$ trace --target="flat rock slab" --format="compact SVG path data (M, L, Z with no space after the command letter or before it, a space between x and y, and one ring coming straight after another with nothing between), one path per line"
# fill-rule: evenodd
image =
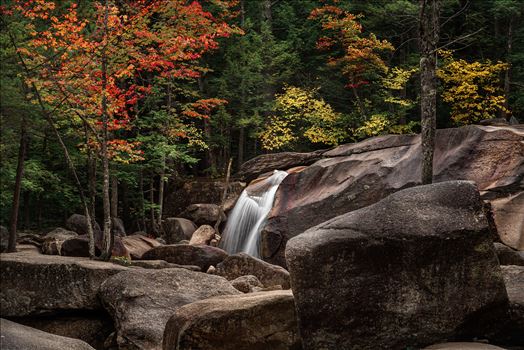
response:
M1 339L0 341L2 350L31 350L35 349L42 350L55 350L59 349L76 350L94 350L94 348L80 340L69 338L48 333L29 327L12 322L4 319L0 319L0 333Z
M402 190L371 206L339 216L315 227L289 241L286 248L286 256L290 272L304 350L373 349L397 349L424 346L460 336L482 336L505 312L508 302L506 290L477 188L473 183L465 181L452 181Z
M2 281L0 292L0 307L2 311L2 316L7 317L34 315L44 313L80 309L87 310L100 309L101 305L97 297L97 293L100 286L107 278L121 272L128 270L128 268L111 263L90 260L86 258L55 256L21 252L0 254L0 269Z
M430 346L423 349L424 350L504 350L503 348L496 346L488 344L469 342L453 342L449 343L443 343Z
M182 265L195 265L200 267L202 271L206 271L211 265L215 266L224 260L229 254L220 248L204 245L174 244L172 245L166 245L153 248L142 255L142 260L164 260L170 263Z
M289 272L280 266L273 265L244 253L239 253L229 256L216 266L215 274L225 277L229 280L233 280L239 277L249 275L256 276L265 287L269 287L279 285L284 289L290 289L290 283Z
M117 342L120 349L138 349L149 350L162 348L162 338L166 323L176 310L182 306L199 300L221 295L240 294L227 280L221 277L177 268L155 270L135 269L121 273L107 280L102 286L99 294L107 311L113 316L117 333Z
M280 350L301 349L298 334L292 291L273 291L231 296L216 297L200 301L181 307L168 322L164 335L163 350L189 350L193 349L206 350Z

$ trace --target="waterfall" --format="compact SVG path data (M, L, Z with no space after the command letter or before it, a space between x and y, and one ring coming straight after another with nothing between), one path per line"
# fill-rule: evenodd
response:
M228 218L226 226L224 230L220 246L230 254L244 252L255 257L260 257L259 250L260 233L263 224L268 214L272 207L275 195L279 185L288 174L284 171L275 170L271 176L263 181L264 191L258 195L253 193L248 193L249 187L243 191L231 213Z

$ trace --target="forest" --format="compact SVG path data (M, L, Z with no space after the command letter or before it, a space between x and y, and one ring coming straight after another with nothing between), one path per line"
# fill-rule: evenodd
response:
M199 177L224 178L231 158L233 174L242 163L258 155L284 151L304 152L325 149L379 135L420 133L420 90L419 1L407 0L200 0L117 0L95 1L3 0L1 30L1 116L0 225L13 224L21 230L39 230L58 225L73 213L88 213L106 226L108 217L121 217L131 231L159 232L162 220L164 195L169 185L175 188L186 180ZM503 118L514 123L522 122L524 107L524 2L517 0L442 0L440 6L440 34L435 53L436 61L437 129L480 123L486 119Z

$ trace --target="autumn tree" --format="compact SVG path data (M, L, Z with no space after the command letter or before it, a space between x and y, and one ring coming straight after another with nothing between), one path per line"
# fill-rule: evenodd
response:
M442 94L442 99L451 105L451 117L454 122L459 125L474 123L484 119L495 118L499 112L508 113L505 92L503 88L500 76L508 70L509 65L500 61L493 64L489 59L484 62L477 61L471 62L461 59L455 59L450 51L441 51L440 53L443 58L443 63L437 71L437 76L442 80L444 87Z
M387 72L387 67L380 53L394 49L387 40L380 40L372 33L364 35L362 25L358 22L359 16L350 13L337 6L326 5L312 11L309 18L320 21L324 35L317 42L317 48L331 52L328 61L328 65L338 69L347 80L346 87L352 91L360 113L364 118L366 115L366 106L359 93L359 88L368 84Z
M101 159L103 175L104 241L104 258L110 257L112 243L109 186L109 161L131 162L143 159L137 143L121 138L130 127L130 120L138 116L140 100L150 93L154 76L166 79L194 79L199 77L203 69L199 67L198 61L204 53L218 46L217 39L236 31L224 22L234 1L210 1L219 10L216 18L198 2L171 1L163 0L147 2L137 0L127 4L114 3L107 0L103 3L95 2L93 11L84 11L88 14L81 17L74 3L64 9L50 1L38 0L29 4L18 0L16 9L31 21L29 25L31 38L24 47L17 48L31 75L26 80L33 86L42 102L59 112L64 121L83 124L91 131L92 139L86 139L87 147L93 149ZM192 118L206 118L208 110L219 102L212 99L202 99L186 105L179 113Z
M316 91L313 89L305 89L289 86L284 88L283 94L277 94L274 112L260 135L263 148L269 150L275 150L282 149L306 140L314 144L332 145L336 145L345 138L346 134L345 130L340 126L340 114L335 112L323 99L315 96Z

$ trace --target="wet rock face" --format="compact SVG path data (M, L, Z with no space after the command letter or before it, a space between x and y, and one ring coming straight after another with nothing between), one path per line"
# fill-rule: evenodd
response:
M261 233L262 259L285 267L284 249L288 240L310 228L334 217L372 204L401 189L420 184L420 135L385 135L353 144L343 145L322 154L322 158L299 172L289 174L278 187L273 208ZM434 181L469 180L477 182L482 198L493 202L494 217L502 242L516 249L523 249L518 242L524 242L524 205L519 205L523 199L524 155L524 126L501 127L473 125L459 128L437 130L434 169Z
M163 350L188 350L192 349L209 350L297 350L301 349L297 329L293 296L290 291L272 291L230 296L216 297L196 302L182 307L176 311L167 324L164 335Z
M0 323L1 343L2 349L9 350L26 350L30 349L49 350L63 349L74 350L95 350L91 346L81 340L69 338L48 333L29 327L10 321L4 319L0 319Z
M482 337L486 325L500 317L495 310L504 313L508 300L500 268L495 253L477 189L472 182L452 181L402 190L373 205L334 218L311 229L289 241L286 250L286 257L289 268L304 349L390 349L425 346L462 334L475 334Z
M256 276L265 287L269 287L279 285L284 289L290 289L289 272L280 266L270 264L261 260L244 253L239 253L234 255L229 256L216 266L215 274L225 277L229 280L233 280L241 276L250 275Z
M0 271L2 278L0 292L0 307L2 311L2 316L9 317L35 315L63 310L93 310L101 308L97 295L98 290L103 281L113 275L127 270L127 268L110 263L90 260L86 258L41 255L30 253L10 253L1 255Z
M199 300L221 295L240 294L227 280L221 277L175 268L152 270L137 269L117 275L103 283L100 292L100 297L104 305L115 321L117 342L120 349L141 349L145 350L162 348L162 339L166 323L176 310L182 306Z
M210 246L200 245L199 246L186 244L176 244L170 245L160 246L152 249L143 254L142 259L147 260L164 260L170 263L182 265L195 265L200 267L205 272L211 265L215 266L224 260L228 255L226 252L219 248Z

